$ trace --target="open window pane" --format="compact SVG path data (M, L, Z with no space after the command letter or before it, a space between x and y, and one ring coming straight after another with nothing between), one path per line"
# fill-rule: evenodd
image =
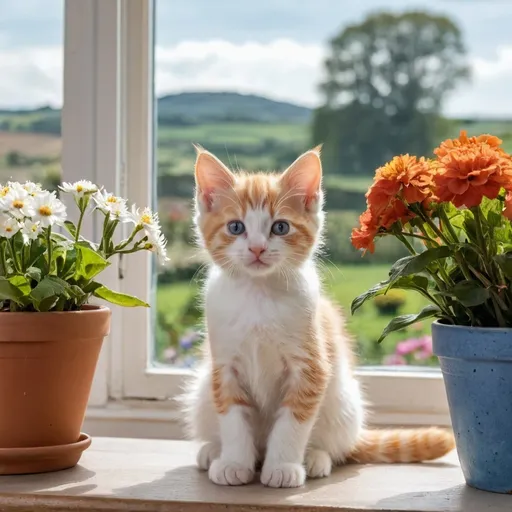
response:
M63 59L63 0L32 0L28 2L13 2L2 0L0 4L0 75L2 79L0 85L0 182L33 180L42 183L46 188L54 190L58 185L60 178L62 83Z
M505 140L505 149L512 150L512 136L508 119L512 114L508 91L510 68L506 65L512 40L507 28L512 18L512 8L500 3L500 9L490 10L486 3L431 2L426 10L418 1L402 0L390 4L381 0L359 2L348 7L332 0L301 4L266 0L253 5L231 1L220 5L194 1L158 2L156 6L155 82L158 118L156 164L158 207L170 245L171 264L158 275L158 311L154 333L157 362L183 367L193 365L200 337L200 312L197 296L206 260L193 244L192 212L194 151L192 142L201 144L233 168L282 170L305 150L323 141L327 220L326 246L321 268L327 291L349 312L352 299L386 277L391 263L408 252L393 239L379 241L375 254L362 256L350 246L350 234L365 206L365 194L376 168L398 153L429 156L438 142L466 128L470 134L491 131ZM418 312L426 303L420 295L395 292L365 305L348 323L363 365L436 366L431 353L429 321L418 322L376 344L381 332L394 315Z

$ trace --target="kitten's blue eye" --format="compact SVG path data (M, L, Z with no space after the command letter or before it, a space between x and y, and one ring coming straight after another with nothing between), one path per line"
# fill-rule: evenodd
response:
M245 231L245 225L240 221L230 221L227 226L230 233L234 235L240 235L244 233Z
M289 233L290 227L288 222L282 221L277 221L272 225L271 232L274 234L279 236L283 236Z

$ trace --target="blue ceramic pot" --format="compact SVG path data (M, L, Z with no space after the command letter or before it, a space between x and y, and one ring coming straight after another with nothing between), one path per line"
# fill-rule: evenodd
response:
M432 325L433 351L438 356L444 379L459 459L467 484L478 489L501 493L512 493L512 329L498 328L476 328L446 325L436 322Z

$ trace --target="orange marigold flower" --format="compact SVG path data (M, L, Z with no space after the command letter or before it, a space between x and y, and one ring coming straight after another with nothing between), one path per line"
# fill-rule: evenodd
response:
M407 205L415 203L426 203L432 198L433 180L434 170L430 161L423 158L418 159L409 155L401 155L394 158L376 171L374 182L367 194L367 203L377 226L388 228L395 222L399 220L405 220L413 215L408 209Z
M505 207L503 211L503 215L509 219L512 220L512 191L508 191L507 194L505 201Z
M367 210L359 217L360 227L352 229L351 242L356 249L360 249L369 250L372 254L375 248L374 239L379 229L374 225L371 212Z
M500 151L502 154L504 152L501 147L502 141L500 138L489 134L484 134L477 136L468 137L466 130L461 130L460 134L458 139L448 139L442 142L439 147L434 150L434 154L439 158L445 157L448 153L454 149L462 147L476 147L485 144Z
M512 184L512 158L499 147L501 140L489 135L468 138L463 131L458 139L443 142L435 151L438 157L436 165L437 169L434 179L436 186L435 194L440 202L451 202L457 207L465 206L469 208L480 204L484 196L493 199L497 197L502 187L510 188Z

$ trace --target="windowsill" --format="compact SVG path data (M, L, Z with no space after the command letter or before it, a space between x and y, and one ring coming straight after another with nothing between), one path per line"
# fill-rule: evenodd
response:
M510 497L481 492L466 487L454 453L439 462L417 465L347 466L337 469L330 478L308 482L304 488L286 490L266 489L258 483L241 488L223 488L210 483L205 473L199 472L194 465L195 446L188 442L97 438L83 457L80 466L70 470L39 475L0 477L0 511L29 510L33 512L53 510L124 511L164 512L169 511L212 512L289 510L318 511L323 509L331 511L407 511L412 512L451 511L478 512L482 510L504 511L510 509Z

